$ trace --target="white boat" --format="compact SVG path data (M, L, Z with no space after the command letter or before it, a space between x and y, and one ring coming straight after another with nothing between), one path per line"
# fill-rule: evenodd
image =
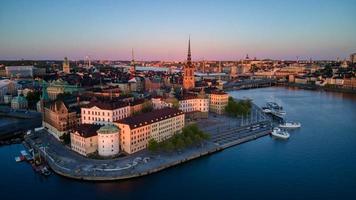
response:
M286 113L283 109L283 107L274 102L267 102L266 105L267 106L263 108L263 112L268 113L270 113L278 117L283 118L284 115L286 115Z
M271 113L272 111L271 110L267 108L263 108L262 111L265 113Z
M20 152L22 156L26 156L29 155L26 150L21 150Z
M283 139L288 139L290 136L288 132L286 131L280 130L282 129L275 127L277 128L274 128L271 134L272 134L272 136Z
M280 128L288 128L290 129L299 128L301 127L301 123L297 122L286 122L284 123L279 125Z
M271 110L271 114L272 114L278 117L283 118L284 116L285 114L286 116L286 112L282 111Z
M283 109L283 107L279 105L275 102L267 102L266 105L267 107L272 109L281 110Z

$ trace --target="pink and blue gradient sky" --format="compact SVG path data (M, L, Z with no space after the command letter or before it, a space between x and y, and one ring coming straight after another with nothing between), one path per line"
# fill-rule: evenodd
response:
M129 0L125 1L115 0L63 0L59 1L39 0L0 0L0 59L63 59L66 55L71 59L83 59L87 54L96 59L116 59L129 60L131 55L131 48L135 49L135 55L138 60L182 60L186 58L188 36L191 35L193 60L205 59L234 60L241 59L248 53L250 57L280 59L296 59L296 55L303 59L326 59L347 58L350 53L356 52L356 0L234 0L228 1L190 0L158 0L154 1L144 0Z

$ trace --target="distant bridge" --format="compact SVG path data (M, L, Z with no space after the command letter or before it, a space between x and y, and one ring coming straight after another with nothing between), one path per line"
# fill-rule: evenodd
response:
M252 88L269 87L274 85L278 82L276 80L272 79L247 79L249 80L245 80L233 82L229 82L225 84L224 85L224 90L233 90L248 89Z

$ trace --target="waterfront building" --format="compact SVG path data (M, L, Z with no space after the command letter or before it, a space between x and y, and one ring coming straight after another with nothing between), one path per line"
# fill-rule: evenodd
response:
M22 78L26 78L33 77L34 66L6 66L5 68L5 72L7 77Z
M77 85L71 85L67 82L61 79L57 79L49 83L49 84L47 88L47 92L51 100L55 100L59 94L67 93L71 94L76 93L81 91L80 87Z
M131 111L130 106L128 102L116 101L103 101L93 100L88 104L86 105L81 108L81 119L82 123L91 124L98 124L103 125L108 124L121 119L131 116Z
M101 125L87 124L81 124L75 128L70 134L71 142L71 149L76 152L82 155L87 156L90 154L95 153L98 149L98 136L97 131L99 130L100 126Z
M43 115L43 127L45 127L52 135L58 139L60 139L63 135L68 133L75 127L79 124L80 124L80 113L78 107L75 106L71 107L63 101L61 100L57 100L55 101L50 103L46 103L44 106Z
M63 65L62 63L63 68L63 72L67 74L71 73L70 72L70 66L69 61L67 57L65 57L64 60Z
M27 109L28 107L28 102L26 98L21 94L21 96L19 93L19 95L13 98L12 97L11 104L11 108L14 109Z
M350 78L344 78L343 85L344 88L356 89L356 78L354 77Z
M195 67L191 60L191 52L190 43L190 39L189 37L188 46L188 52L187 61L185 65L184 64L183 73L184 73L183 78L183 89L188 90L195 88L195 76L194 78Z
M4 96L7 94L12 95L16 95L18 90L22 88L22 86L16 81L11 80L7 79L2 79L4 80L0 80L0 103L4 102Z
M97 131L98 147L98 154L103 157L114 156L118 154L120 149L118 148L120 147L119 140L120 129L116 126L112 124L108 124L104 126L103 126Z
M159 142L165 140L180 132L184 126L184 113L178 109L170 108L162 108L164 109L155 110L151 112L138 115L123 119L115 122L115 123L119 128L121 132L120 137L120 146L123 151L129 154L135 153L136 152L147 148L149 139L153 139Z
M209 108L210 112L212 112L218 114L223 114L226 106L227 106L229 96L228 93L221 91L211 91L209 95Z

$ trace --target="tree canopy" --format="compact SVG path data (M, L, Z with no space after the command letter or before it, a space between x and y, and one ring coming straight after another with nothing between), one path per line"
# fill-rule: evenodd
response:
M236 117L245 115L249 115L251 111L252 104L250 100L242 100L236 101L231 97L229 97L227 106L225 107L225 111L229 116Z
M183 128L182 132L175 135L168 139L158 143L156 140L152 139L149 140L148 145L148 150L152 152L156 152L161 151L167 152L178 151L191 146L196 145L202 144L204 141L209 139L210 135L206 133L199 129L199 128L196 124L192 124Z

